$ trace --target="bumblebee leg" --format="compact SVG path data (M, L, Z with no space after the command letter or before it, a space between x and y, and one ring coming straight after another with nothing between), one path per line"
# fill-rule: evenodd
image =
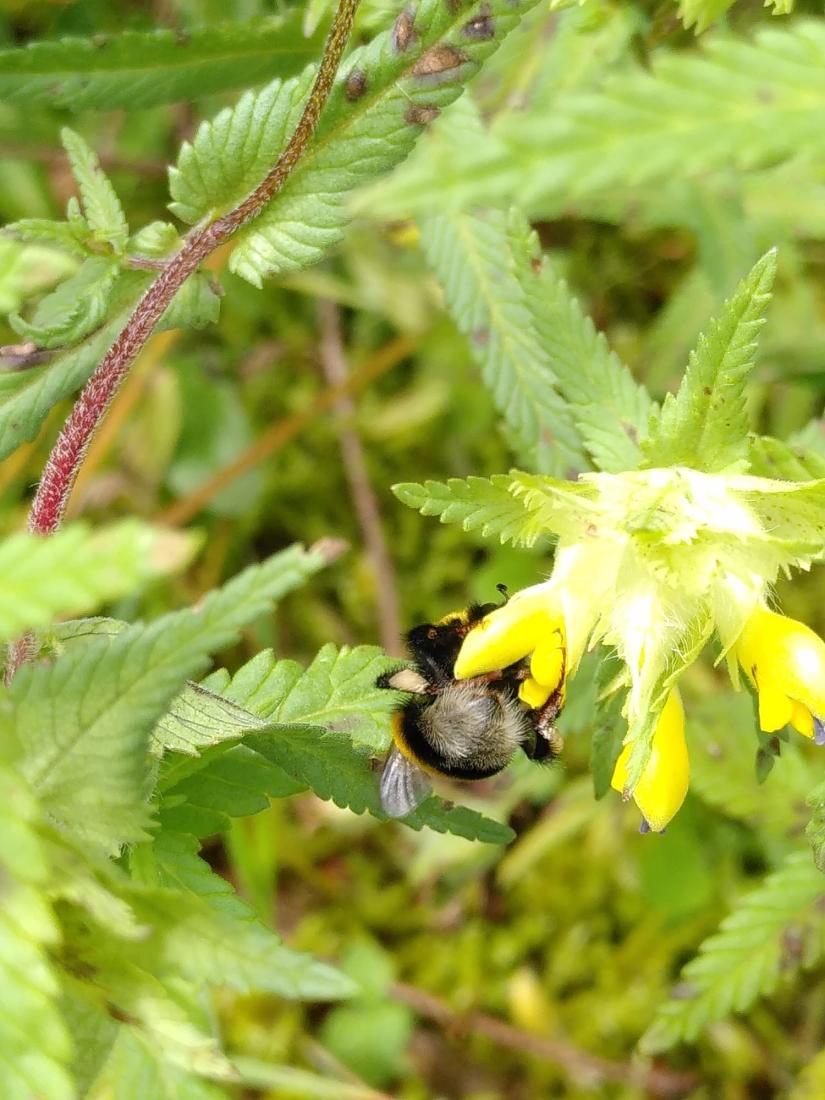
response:
M538 761L553 759L561 753L564 744L562 736L553 724L561 711L563 704L563 692L561 688L551 694L546 702L534 712L533 724L535 732L535 743L531 749L523 747L529 758Z

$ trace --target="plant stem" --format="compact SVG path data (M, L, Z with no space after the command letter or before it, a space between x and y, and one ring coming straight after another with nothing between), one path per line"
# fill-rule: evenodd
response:
M181 248L142 296L126 324L86 384L65 423L46 464L30 511L29 528L33 533L50 534L58 528L64 516L68 498L93 436L129 368L178 290L204 259L259 213L283 186L309 143L331 90L340 59L347 41L359 0L340 0L324 50L316 77L299 122L275 165L256 188L236 207L213 222L195 227L186 238Z

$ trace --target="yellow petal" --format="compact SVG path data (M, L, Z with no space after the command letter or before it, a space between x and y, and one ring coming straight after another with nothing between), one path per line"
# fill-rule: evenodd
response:
M558 686L564 676L565 668L565 650L563 637L561 631L557 629L549 636L539 643L531 658L530 668L533 679L552 690Z
M561 619L557 604L548 591L545 583L522 591L514 596L503 606L490 613L469 632L463 643L454 667L454 674L457 679L463 679L508 667L534 651L541 642L558 629Z
M792 702L771 680L767 680L762 684L758 684L758 699L760 728L765 732L772 732L782 728L791 721L792 711Z
M810 711L802 704L795 701L791 701L791 709L790 724L801 734L809 738L813 739L814 735L814 721Z
M523 681L519 688L519 699L532 709L538 709L546 703L554 688L544 686L538 683L535 679L530 678Z
M634 799L650 829L659 833L664 829L683 804L689 785L689 762L684 732L684 714L678 690L672 688L658 720L653 737L650 757L634 792ZM617 762L611 782L614 789L623 790L627 780L627 765L632 747L629 743L624 748Z

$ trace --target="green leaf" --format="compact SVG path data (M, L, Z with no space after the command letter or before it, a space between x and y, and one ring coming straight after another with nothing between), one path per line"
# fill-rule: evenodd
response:
M252 815L264 811L270 804L270 799L286 797L306 790L306 784L296 780L282 769L245 745L206 750L196 761L189 757L182 761L172 756L166 758L161 768L158 786L162 794L160 815L163 825L177 832L186 832L199 837L212 835L229 829L230 818Z
M751 436L749 443L748 459L751 472L755 475L767 478L791 481L802 481L825 477L825 456L795 440L783 441L770 436Z
M521 213L513 212L510 218L510 230L521 280L539 340L586 449L597 468L606 472L618 472L638 468L642 458L641 443L646 439L650 418L656 407L645 387L636 382L628 369L610 348L604 335L597 330L551 262L542 254L536 237Z
M254 1088L268 1090L272 1096L305 1100L384 1100L386 1093L378 1092L364 1084L345 1082L338 1077L325 1077L307 1070L283 1065L274 1065L252 1057L236 1057L235 1063L244 1083Z
M242 626L267 610L273 601L300 584L324 564L322 557L294 546L243 572L222 588L210 593L197 609L170 613L147 626L134 624L112 638L98 635L79 648L70 648L47 667L28 664L19 671L11 686L14 728L23 734L26 755L21 766L49 813L70 832L113 852L119 845L144 838L150 811L145 801L151 730L188 679L203 669L209 653L230 643Z
M17 240L28 243L38 243L57 246L77 255L88 256L88 249L85 244L86 232L80 232L77 226L72 223L41 218L25 218L2 227L3 234L10 236Z
M341 236L351 216L346 204L349 192L405 159L426 124L459 95L464 85L536 0L477 0L471 4L450 6L439 0L423 0L413 12L408 8L397 17L395 27L349 55L335 84L314 139L292 175L263 213L239 233L229 268L257 286L266 275L286 273L316 263ZM226 201L221 189L210 197L210 208L219 207Z
M781 982L802 968L815 965L823 951L822 915L817 911L825 894L825 880L812 862L809 851L791 853L774 873L743 899L715 933L702 944L699 955L685 966L675 997L664 1004L640 1043L645 1053L659 1053L683 1041L693 1042L707 1025L749 1008L759 997L772 994Z
M100 1077L89 1094L88 1100L179 1100L228 1100L228 1094L213 1083L198 1078L164 1060L156 1044L132 1028L122 1026L111 1055Z
M77 347L57 356L46 365L27 370L22 385L0 403L0 459L5 458L25 441L33 439L52 407L84 384L125 323L139 291L146 282L145 276L135 277L133 272L119 280L116 289L118 296L118 314L102 328Z
M817 122L825 104L825 27L820 20L805 19L779 26L761 27L749 41L740 34L708 35L699 51L662 46L640 61L619 65L600 88L589 78L583 88L537 99L531 108L502 111L492 130L493 144L461 151L461 167L442 182L435 173L418 173L413 188L379 207L382 216L405 216L427 210L511 203L514 195L531 218L556 218L573 209L580 215L615 201L616 194L624 195L625 209L638 210L640 189L644 184L657 202L673 180L702 180L716 170L733 170L739 178L746 169L780 166L804 155L812 163L822 154L825 137ZM549 59L565 71L567 59L561 54ZM771 95L764 95L767 77Z
M168 750L196 756L201 749L229 740L239 739L245 732L266 727L267 722L198 683L190 683L174 701L169 711L158 724L152 736L152 749L159 755Z
M44 850L37 833L39 811L22 778L0 763L0 1046L4 1100L72 1100L75 1091L66 1069L70 1054L69 1037L57 1008L59 990L56 975L47 953L59 941L59 931L47 895L50 871Z
M222 693L227 699L267 721L268 729L245 736L244 745L277 767L301 787L311 787L317 796L335 801L337 805L387 820L380 806L377 777L372 766L370 746L384 747L390 742L389 718L399 699L398 694L376 686L376 678L393 664L375 647L336 650L332 645L323 647L306 672L293 661L276 661L269 650L257 655L237 672ZM514 836L508 826L490 820L471 810L430 798L403 822L416 829L430 828L492 843L505 843ZM163 816L180 828L179 822L198 818L197 807L170 808ZM179 791L174 785L178 774L174 760L161 774L162 787L170 797ZM259 791L265 793L279 775L262 770ZM249 770L243 770L243 786L250 791ZM254 759L246 757L242 763L243 769L254 768ZM184 776L191 774L192 764L182 760Z
M729 9L735 0L679 0L678 9L680 18L687 29L695 28L695 33L699 34L705 30Z
M404 483L393 486L392 491L403 503L427 516L439 516L441 523L460 523L464 531L480 530L483 537L498 536L501 543L510 542L516 545L533 545L541 532L527 529L529 514L524 502L512 493L513 476L501 474L488 478L470 477L466 479L453 478L444 483L429 480L422 484Z
M814 860L819 871L825 874L825 782L815 787L808 796L807 803L811 810L811 817L806 827L806 835L812 847Z
M451 317L467 339L483 378L512 435L520 462L560 477L588 466L569 411L554 386L556 382L549 356L540 339L525 294L507 214L492 211L435 215L421 221L421 244L428 263L440 280Z
M146 894L145 905L156 912L156 924L164 940L163 955L167 964L194 982L227 985L241 992L260 990L293 999L328 1000L352 995L356 985L341 972L305 954L289 950L236 895L227 881L214 873L198 855L199 845L195 838L163 831L152 846L152 870L158 874L156 884L167 890ZM132 866L140 864L141 852L136 853Z
M725 306L719 319L712 322L708 335L701 335L677 394L667 397L650 438L644 447L649 466L687 465L713 474L745 463L748 444L748 422L746 402L746 384L754 363L758 332L762 325L776 271L776 253L770 250L755 266Z
M137 520L128 520L95 532L80 524L69 525L48 538L22 533L12 535L0 543L0 640L12 639L26 630L45 626L59 614L92 610L105 601L131 593L144 581L183 564L193 546L188 537L158 531Z
M70 160L72 170L80 190L84 216L94 239L110 244L115 254L121 254L124 250L129 233L128 225L120 202L108 178L101 169L96 155L79 134L65 127L61 132L61 138Z
M77 343L89 335L103 323L109 310L119 272L117 264L101 257L85 260L76 274L65 280L39 302L29 322L17 314L12 314L9 319L16 332L41 347L53 348Z
M0 51L0 100L25 107L50 106L74 110L126 108L131 111L173 101L189 101L235 87L246 87L277 76L290 76L319 54L324 34L302 35L300 9L280 15L177 31L162 29L145 32L136 31L30 43L27 47Z

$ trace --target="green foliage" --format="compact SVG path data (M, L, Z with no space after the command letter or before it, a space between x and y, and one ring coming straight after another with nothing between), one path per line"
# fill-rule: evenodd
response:
M102 244L108 243L117 255L123 251L130 232L121 204L110 182L101 169L96 155L80 135L68 128L64 128L60 134L69 158L74 175L80 190L83 215L90 231L93 241ZM68 219L72 220L71 210Z
M527 211L558 214L576 203L615 204L626 196L637 203L640 195L661 210L666 205L668 224L681 224L685 207L671 181L698 180L712 172L773 168L804 153L815 157L823 142L815 120L824 93L822 77L825 54L825 28L815 20L758 29L751 40L725 33L703 38L699 50L655 49L651 65L625 65L598 84L569 91L526 112L511 111L497 121L493 144L462 151L462 171L444 179L417 173L414 195L406 189L377 207L384 216L406 216L444 203L463 206L510 202L514 193ZM657 185L652 194L643 194L643 185ZM764 95L766 77L771 85Z
M71 1100L73 1092L67 1069L70 1053L69 1036L57 1010L58 980L46 951L60 936L48 897L49 872L48 859L36 831L38 809L21 778L4 764L0 766L0 876L2 880L2 906L0 910L0 976L3 985L0 995L0 1048L3 1054L2 1082L7 1100L28 1100L35 1094L46 1100Z
M259 654L237 672L221 691L223 698L262 720L267 728L245 735L242 755L231 747L230 773L235 795L225 785L228 756L206 754L200 758L204 772L190 758L166 761L161 776L163 818L177 828L199 833L220 825L242 796L249 813L261 809L260 791L277 798L310 787L317 796L360 814L367 812L383 821L387 819L380 806L377 778L371 764L372 750L384 751L389 741L389 715L400 699L398 694L376 686L376 679L389 665L381 651L371 647L338 650L325 645L305 672L295 661L277 661L268 650ZM513 835L510 828L464 807L455 807L432 796L403 821L413 829L427 828L493 844L507 842ZM216 770L223 773L216 784Z
M31 107L47 105L75 110L125 108L132 110L180 100L188 100L278 76L289 76L317 55L323 38L318 32L306 37L301 31L301 12L297 10L278 16L261 17L242 23L229 23L177 33L171 30L136 31L32 43L25 49L0 50L0 98L9 103Z
M465 531L479 530L484 538L499 535L500 542L531 545L539 533L526 531L525 505L510 491L514 480L510 475L495 475L489 479L474 477L466 479L451 479L445 484L429 481L422 485L407 483L394 486L393 491L400 501L427 516L439 516L442 523L459 522Z
M141 582L183 563L191 544L185 536L165 535L133 519L93 533L81 524L68 526L47 540L21 532L0 543L0 639L11 640L24 631L48 625L55 616L68 610L79 612L90 611L104 602L133 591Z
M113 262L101 258L86 260L75 275L61 283L55 290L40 301L30 322L17 315L10 316L10 323L17 333L41 347L52 348L76 344L94 332L106 318L119 270Z
M683 1040L693 1041L704 1027L735 1012L743 1012L759 997L773 993L782 978L786 980L801 967L813 966L821 957L824 945L821 916L815 910L825 891L821 874L813 864L809 852L796 852L787 857L780 868L758 885L722 923L718 932L702 944L699 955L685 966L676 995L664 1004L641 1042L644 1050L650 1053L666 1050Z
M708 335L700 336L697 350L693 352L678 393L667 397L645 451L648 462L652 466L687 465L709 472L718 472L744 463L746 457L748 422L746 404L746 382L754 363L757 334L762 325L776 271L776 256L770 251L756 265L726 306L719 320L712 322Z
M350 192L401 161L408 154L424 126L460 94L465 84L535 0L496 0L452 9L440 0L423 0L414 13L413 26L379 34L366 46L351 53L335 86L311 147L278 195L259 218L240 233L229 263L233 271L259 286L264 276L291 271L314 263L339 239L350 216L345 204ZM191 220L203 209L190 173L185 169L184 153L172 186L177 212ZM208 196L209 209L222 208L231 192L222 181ZM354 73L364 73L367 85L362 94L347 93L348 81ZM483 18L484 34L475 33L473 20ZM203 147L216 148L206 129ZM292 93L285 84L280 104ZM251 101L244 109L254 113Z
M187 678L203 669L208 653L231 642L239 628L265 611L271 603L322 566L321 556L292 547L259 566L253 566L205 599L199 610L170 613L147 626L134 624L113 637L96 636L75 652L70 647L49 666L26 665L15 678L10 690L15 713L6 728L26 741L26 755L21 767L48 813L72 833L111 852L123 844L143 839L150 815L146 800L149 734ZM94 796L89 794L93 777L97 777Z

